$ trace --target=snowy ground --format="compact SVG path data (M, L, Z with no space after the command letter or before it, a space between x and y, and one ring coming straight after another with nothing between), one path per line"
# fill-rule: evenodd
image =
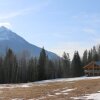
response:
M100 77L81 77L79 78L70 78L58 79L42 81L30 83L22 84L1 84L0 87L0 100L100 100Z
M100 76L91 77L87 77L86 76L82 77L72 78L65 78L57 79L47 80L35 82L33 83L42 84L55 82L69 82L74 81L87 80L96 79L100 79Z
M100 100L100 93L94 93L92 94L86 94L85 96L75 97L71 97L72 99L77 100Z
M92 77L87 77L83 76L85 77L71 78L62 78L49 80L39 81L31 83L27 83L15 84L2 84L0 85L0 89L7 88L18 88L19 87L24 88L31 87L34 83L34 85L41 86L45 85L49 83L62 82L67 82L74 83L75 81L88 80L96 79L100 79L100 76Z
M96 79L100 79L100 76L96 77L81 77L75 78L71 78L65 79L67 78L63 79L60 79L48 80L43 81L39 82L34 82L37 83L44 84L54 82L65 82L65 81L69 82L73 81L72 82L83 80L87 80ZM75 97L71 97L72 99L79 100L92 100L90 99L95 100L100 100L100 91L97 92L99 93L85 94L85 96ZM72 91L76 89L66 89L57 93L55 93L55 95L59 95L63 93L65 95L67 95L69 91ZM50 96L54 96L52 95L47 95Z

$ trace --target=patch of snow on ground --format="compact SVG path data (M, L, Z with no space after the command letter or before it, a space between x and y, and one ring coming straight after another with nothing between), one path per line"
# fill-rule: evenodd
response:
M49 97L55 96L50 94L49 94L46 96L51 96Z
M11 99L14 100L25 100L22 98L14 98L16 99Z
M89 94L85 96L75 97L71 97L72 99L79 100L100 100L100 93L92 93L94 94Z
M5 89L3 88L11 89L15 87L12 86L7 86L9 85L5 86L7 85L3 86L5 85L0 85L0 89Z
M63 93L55 93L55 95L61 95Z
M100 93L95 93L90 95L86 98L89 99L100 100Z
M63 93L63 95L68 95L68 93Z
M74 89L68 89L61 91L62 93L69 92L75 90L76 90L76 88Z
M9 89L18 88L22 87L23 88L31 87L33 85L31 83L27 83L25 84L2 84L0 85L0 89L5 89L5 88Z
M46 98L47 97L43 96L41 97L40 97L34 100L42 100Z
M81 97L71 97L71 99L78 100L87 100L85 96Z
M65 87L65 90L56 92L55 95L63 95L61 94L65 95L69 94L67 93L74 90L77 88L73 89L66 89ZM64 89L64 88L63 87L63 89Z
M21 84L21 87L25 87L26 88L31 86L27 84L23 84L22 86Z
M88 77L84 76L84 77L71 78L64 78L58 79L46 80L34 82L34 83L42 85L43 84L51 83L58 82L69 82L73 83L73 81L86 80L96 79L100 79L100 76Z
M16 88L20 87L19 88L21 87L24 88L31 87L33 85L39 86L43 85L44 85L44 86L49 84L47 83L60 82L67 82L72 83L76 81L83 80L87 80L96 79L100 79L100 76L95 76L97 77L85 77L71 78L65 78L57 79L47 80L34 82L30 83L18 84L2 84L0 85L0 89L7 88L9 89Z

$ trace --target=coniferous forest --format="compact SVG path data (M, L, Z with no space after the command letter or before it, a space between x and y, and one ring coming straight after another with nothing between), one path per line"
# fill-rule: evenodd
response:
M41 50L39 58L34 57L29 59L29 58L27 59L25 52L20 55L20 57L16 56L14 52L10 49L7 50L5 56L1 56L0 59L0 83L22 83L38 81L43 80L51 79L62 78L77 77L84 76L84 71L83 67L87 64L92 61L99 61L100 59L100 46L95 46L90 50L85 50L82 57L81 58L77 50L76 52L75 50L74 55L72 61L70 59L69 54L64 52L62 57L58 59L49 59L48 56L47 56L44 48Z

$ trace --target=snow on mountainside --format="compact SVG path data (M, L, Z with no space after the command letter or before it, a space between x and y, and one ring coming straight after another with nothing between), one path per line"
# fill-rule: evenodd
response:
M15 33L5 27L1 26L3 27L0 27L0 54L4 55L7 48L11 48L15 53L22 53L20 52L25 51L29 52L30 55L35 57L39 57L39 55L41 50L42 49L38 47L29 43L21 37L19 36ZM57 59L60 57L55 54L51 52L47 51L46 50L46 54L49 56L47 57L54 59L52 58Z

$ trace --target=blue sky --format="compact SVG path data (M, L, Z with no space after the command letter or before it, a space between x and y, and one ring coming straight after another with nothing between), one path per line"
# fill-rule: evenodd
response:
M19 35L25 38L27 41L40 47L44 47L43 46L48 50L56 53L61 56L64 51L68 52L71 56L75 50L79 50L80 54L82 54L83 50L91 48L93 45L97 45L99 43L100 39L100 0L0 0L0 26L5 26L11 29Z

